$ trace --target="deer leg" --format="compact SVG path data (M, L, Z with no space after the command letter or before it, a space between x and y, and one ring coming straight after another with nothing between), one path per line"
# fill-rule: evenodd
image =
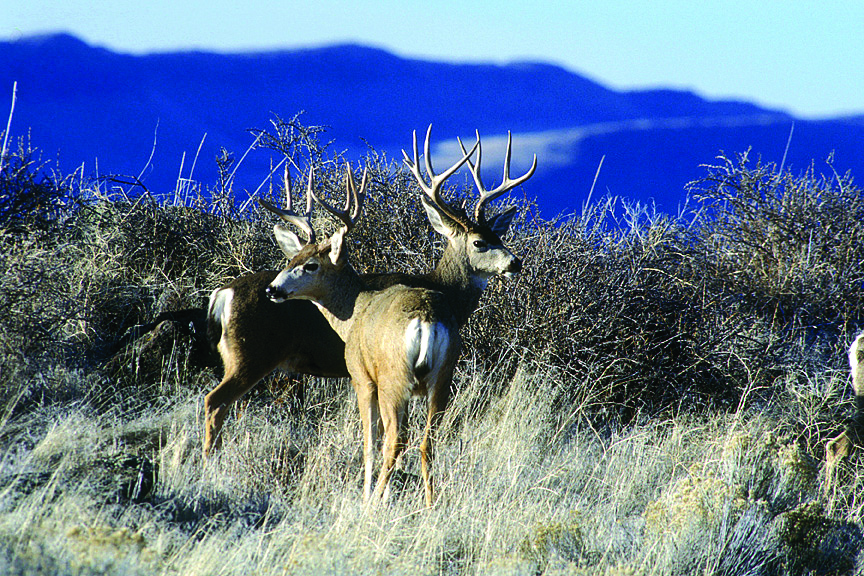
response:
M356 392L362 427L364 467L364 501L368 502L371 497L371 491L377 432L379 416L377 402L377 393L374 385L370 382L359 384L355 382L354 386Z
M829 441L826 445L826 463L830 466L835 465L837 461L850 455L853 447L853 444L846 430Z
M379 408L384 428L383 445L383 459L378 481L375 492L376 497L386 500L389 495L389 480L393 470L395 462L404 449L405 444L404 433L404 418L407 401L397 398L395 402L379 402Z
M203 456L205 460L221 445L221 430L226 416L231 405L257 384L266 373L252 375L228 372L218 386L206 395L204 402L204 413L205 423L203 449Z
M835 477L837 467L841 459L846 457L851 453L852 445L851 441L845 430L826 444L826 466L825 489L826 494L830 493Z
M421 464L421 471L424 482L426 507L431 508L434 501L434 496L431 473L431 465L433 454L433 439L434 433L440 423L449 400L452 372L450 372L431 389L429 399L427 421L423 439L420 446Z
M864 437L864 395L859 395L856 387L856 411L843 432L829 441L826 445L826 482L825 489L826 493L830 491L835 478L837 467L842 459L849 457L857 446L861 444Z
M852 453L857 446L861 444L864 439L864 394L858 395L857 392L855 397L856 407L856 411L848 423L843 433L842 433L827 443L826 448L826 459L835 459L847 457Z

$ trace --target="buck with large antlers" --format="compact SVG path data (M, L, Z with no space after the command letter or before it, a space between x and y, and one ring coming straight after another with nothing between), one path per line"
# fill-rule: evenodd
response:
M277 304L266 296L265 289L277 276L279 270L265 270L240 277L211 293L208 309L208 337L222 358L224 374L220 384L206 395L204 403L204 431L203 452L205 460L221 441L220 433L229 407L277 367L293 372L328 377L349 377L344 358L344 343L333 330L313 303L300 300ZM288 176L286 167L285 182L287 201L285 214L288 221L298 225L305 225L302 218L294 216ZM278 236L282 231L278 225L273 232ZM263 201L265 206L278 212L276 208ZM307 204L307 211L311 210L311 205Z
M323 376L348 376L344 358L344 344L310 301L293 300L277 304L267 299L264 290L279 272L270 270L241 277L211 294L208 318L208 330L223 359L225 375L221 383L205 398L205 429L204 452L205 458L216 445L227 408L270 372L279 366L291 371ZM521 263L503 243L502 239L515 215L515 207L488 219L484 210L489 202L530 178L536 167L536 155L529 172L514 181L509 178L511 141L509 135L502 186L486 191L479 176L480 158L470 166L480 194L472 221L463 210L450 207L441 196L441 188L445 180L469 160L474 151L480 149L479 136L473 148L445 172L435 175L431 168L430 145L431 125L427 131L424 149L427 171L431 182L426 182L419 169L416 132L414 136L414 159L405 158L423 191L422 204L434 228L447 238L447 244L435 269L426 275L388 274L370 275L363 277L371 287L382 289L395 284L436 289L446 294L452 303L459 326L463 325L476 308L488 279L495 275L511 275L521 270ZM286 194L290 195L290 184L286 175Z
M521 263L503 243L502 239L516 214L516 208L512 207L497 216L487 217L484 211L488 203L529 179L536 169L536 154L528 172L514 181L509 176L512 139L509 133L504 165L503 183L490 191L486 189L480 176L480 169L482 153L479 132L473 148L468 152L459 140L464 155L459 161L441 174L436 175L432 167L430 148L431 124L427 130L424 148L425 167L430 180L426 180L420 172L416 131L413 136L413 159L403 150L404 160L424 193L422 204L434 229L449 240L436 269L422 278L453 296L460 325L464 324L475 309L490 278L496 275L508 277L521 271ZM480 195L474 210L474 221L463 210L451 207L441 196L441 188L445 180L467 162ZM469 160L476 148L478 155L476 164Z

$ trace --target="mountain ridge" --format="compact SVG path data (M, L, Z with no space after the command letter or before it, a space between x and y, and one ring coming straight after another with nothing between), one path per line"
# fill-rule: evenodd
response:
M538 174L524 187L527 194L536 194L545 214L579 207L589 189L601 157L606 157L598 181L598 191L656 204L671 213L684 198L684 184L700 176L699 164L710 163L720 150L732 153L751 149L767 161L780 162L793 121L796 126L787 164L803 169L833 153L840 170L864 171L864 159L855 158L864 143L864 121L859 117L814 122L797 119L783 111L732 100L709 101L692 92L667 89L616 91L557 65L543 62L485 63L445 63L400 57L383 49L353 43L252 53L172 52L132 55L92 46L69 34L54 34L0 43L0 110L9 108L12 82L18 81L18 100L13 121L13 136L30 129L34 145L50 154L58 150L62 170L98 162L100 170L137 175L153 152L144 184L162 193L173 189L183 153L193 155L206 134L194 177L206 184L215 183L215 156L223 147L240 156L253 140L247 129L267 128L274 113L287 118L304 109L303 123L331 126L325 137L352 159L365 154L367 143L397 159L410 144L410 133L434 123L434 142L453 148L456 135L471 137L476 127L485 140L514 132L514 162L538 151ZM237 173L237 187L254 189L266 175L271 156L255 150ZM582 137L556 142L555 133L582 129ZM748 125L739 119L761 117L771 120ZM545 133L540 151L527 149ZM544 164L543 152L553 161ZM623 128L601 131L602 126Z

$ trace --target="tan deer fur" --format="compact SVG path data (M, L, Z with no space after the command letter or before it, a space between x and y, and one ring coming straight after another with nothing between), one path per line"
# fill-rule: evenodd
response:
M831 440L826 445L826 490L830 490L837 464L844 458L848 457L861 442L864 437L864 392L864 331L855 338L848 351L848 357L853 388L856 404L856 411L843 432Z
M397 285L380 290L371 289L349 264L344 237L358 217L361 191L355 212L342 228L324 242L304 245L268 288L268 295L276 301L299 298L313 300L345 343L345 360L357 398L362 423L364 454L364 496L367 501L371 498L375 446L379 420L383 430L382 464L375 490L375 498L385 498L394 464L405 447L405 422L408 403L412 394L425 397L428 403L427 422L420 450L426 505L431 506L434 500L431 477L432 434L451 393L452 377L461 346L457 320L443 292L422 288ZM294 243L290 242L282 249L291 250Z
M278 304L266 297L265 290L277 275L278 271L266 270L240 277L211 294L208 310L208 335L222 358L224 374L220 384L206 395L204 403L205 420L203 450L205 459L217 448L221 440L220 432L229 407L257 384L260 380L276 368L281 368L289 372L328 377L345 377L349 375L344 360L344 343L332 329L312 302L294 301Z

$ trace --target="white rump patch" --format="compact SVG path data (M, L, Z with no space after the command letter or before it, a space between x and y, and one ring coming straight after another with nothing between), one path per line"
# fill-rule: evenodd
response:
M229 288L221 288L214 290L211 294L208 309L208 315L214 321L220 324L224 333L229 321L231 312L231 306L234 294L233 289Z
M415 318L410 321L405 332L406 356L407 361L417 376L421 377L438 371L446 356L450 341L450 336L446 326L440 323L428 323Z
M861 332L853 342L848 351L848 356L850 369L853 379L853 388L857 396L863 392L859 388L864 382L859 382L858 373L860 356L864 354L864 332Z

